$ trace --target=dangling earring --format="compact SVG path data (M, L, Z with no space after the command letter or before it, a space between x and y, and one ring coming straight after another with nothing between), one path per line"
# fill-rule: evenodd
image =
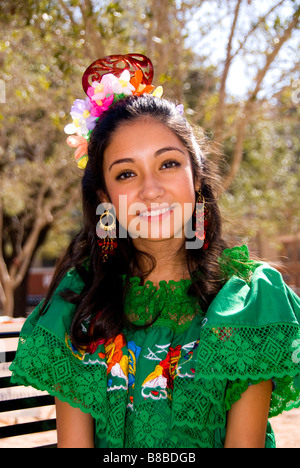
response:
M196 202L196 206L194 214L195 218L195 235L198 239L203 241L203 246L201 247L205 250L209 247L209 242L206 238L206 230L208 225L207 214L207 210L205 204L205 200L202 194L200 188L197 194L198 194Z
M98 244L101 249L101 253L103 261L105 263L110 256L114 255L118 244L116 238L116 219L114 215L108 209L100 216L99 223L97 229L97 234L100 239L98 239ZM104 218L107 219L104 225ZM105 224L110 221L109 225Z

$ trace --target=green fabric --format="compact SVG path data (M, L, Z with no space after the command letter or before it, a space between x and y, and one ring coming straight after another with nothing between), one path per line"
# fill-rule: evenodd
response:
M65 287L79 292L84 285L74 269L69 271L57 289L45 315L39 316L40 305L33 311L23 326L16 357L11 366L13 374L12 380L44 390L95 417L95 447L174 448L223 447L226 433L226 413L248 387L263 380L272 379L274 383L269 417L275 416L285 410L300 406L300 366L295 347L300 339L300 299L283 281L281 275L267 264L250 260L247 247L243 246L225 250L219 260L222 271L227 280L224 286L211 304L206 314L202 312L196 298L188 295L191 280L160 282L158 289L149 281L141 287L138 278L130 278L125 301L125 311L130 321L138 325L146 324L158 317L151 327L137 330L127 329L113 340L101 340L83 349L76 349L70 341L69 330L76 308L59 297ZM269 423L266 438L266 447L275 447L274 435Z

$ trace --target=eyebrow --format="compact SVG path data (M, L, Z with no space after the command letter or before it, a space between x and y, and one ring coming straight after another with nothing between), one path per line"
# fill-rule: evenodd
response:
M166 152L171 151L178 151L182 153L183 155L185 154L183 150L181 148L177 147L173 147L169 146L171 147L165 147L160 149L155 152L154 157L157 157ZM109 172L113 166L117 164L128 163L133 163L136 161L132 158L123 158L114 161L109 168Z

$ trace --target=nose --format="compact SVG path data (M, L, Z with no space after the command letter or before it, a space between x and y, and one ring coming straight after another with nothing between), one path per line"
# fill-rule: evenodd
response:
M158 200L164 195L165 191L163 186L160 182L154 175L150 175L148 174L144 179L139 194L141 199L145 201L156 201Z

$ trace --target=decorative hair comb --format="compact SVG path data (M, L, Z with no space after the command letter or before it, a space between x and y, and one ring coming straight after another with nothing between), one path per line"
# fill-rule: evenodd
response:
M75 158L79 167L85 169L88 160L87 151L90 134L103 113L113 104L126 96L133 95L151 94L157 97L161 97L164 89L160 86L155 89L152 85L153 73L153 66L151 61L146 56L139 54L128 54L126 55L111 55L95 61L88 67L83 75L82 81L82 85L87 96L86 100L78 99L75 100L71 109L72 123L66 125L64 130L66 134L71 135L67 139L67 144L72 147L77 148L75 152Z

